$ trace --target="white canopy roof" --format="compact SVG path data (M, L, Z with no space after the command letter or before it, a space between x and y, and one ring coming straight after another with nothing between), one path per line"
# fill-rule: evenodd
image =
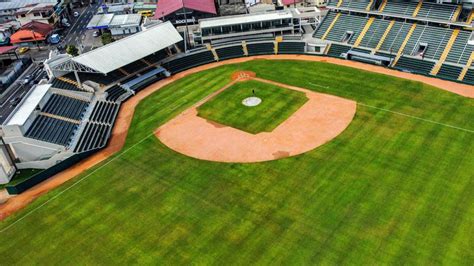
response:
M222 26L234 25L239 24L250 23L275 20L292 18L291 12L285 11L279 11L277 12L270 12L266 13L250 14L231 16L227 16L207 19L202 19L199 23L201 28L217 27Z
M80 64L105 74L138 60L163 49L184 40L172 24L168 21L143 31L119 40L73 58L72 60Z
M38 85L34 88L33 88L31 93L24 99L19 107L11 118L5 125L18 125L22 126L27 120L36 107L40 102L51 86L51 84L46 84L44 85Z

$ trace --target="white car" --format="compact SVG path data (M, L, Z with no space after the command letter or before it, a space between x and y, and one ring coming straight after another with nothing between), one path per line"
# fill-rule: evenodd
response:
M74 12L73 15L74 17L78 17L79 15L79 13L78 12Z
M101 35L100 34L99 31L94 31L92 35L93 37L97 37Z

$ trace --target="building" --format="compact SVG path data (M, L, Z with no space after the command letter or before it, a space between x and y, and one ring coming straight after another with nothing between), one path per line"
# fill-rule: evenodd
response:
M123 36L133 34L142 31L140 27L142 20L142 16L139 14L124 14L120 15L110 14L98 14L92 18L87 26L87 29L96 30L109 30L113 36Z
M166 21L171 21L175 25L194 24L198 23L198 20L205 18L214 17L217 13L217 12L214 0L188 0L184 1L170 0L159 0L156 8L154 17L161 20Z
M53 30L53 27L49 24L44 23L36 21L32 21L24 25L15 33L11 37L11 43L21 46L26 46L43 45L47 43L47 39Z
M41 23L49 24L54 26L58 21L59 17L55 11L55 5L48 3L40 3L38 4L34 4L26 6L17 10L15 14L16 19L20 24L22 26L33 21L43 22Z
M118 15L123 14L129 14L133 13L134 4L133 3L129 4L118 3L114 4L111 4L103 5L98 8L98 10L97 14L114 14Z
M12 21L16 19L15 14L17 10L26 6L41 3L46 3L55 5L59 2L56 0L9 0L5 1L0 1L0 23L5 22Z
M0 24L0 46L7 45L9 45L10 41L10 37L14 32L20 28L19 23L15 21L9 21L11 22L7 22Z

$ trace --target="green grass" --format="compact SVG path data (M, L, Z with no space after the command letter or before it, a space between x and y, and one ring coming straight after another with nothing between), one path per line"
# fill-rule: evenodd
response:
M197 73L176 82L146 98L137 108L125 147L119 155L40 198L21 211L1 222L0 228L9 228L1 234L0 256L2 264L235 264L241 265L258 264L403 265L471 265L474 260L474 133L474 101L419 83L324 63L258 60ZM231 74L238 70L255 71L259 77L355 100L365 105L359 105L354 120L342 134L322 147L299 156L264 163L248 164L230 164L201 161L181 155L167 148L154 137L153 130L203 98L227 84ZM367 106L373 106L421 118L422 120ZM466 129L460 130L443 124Z
M254 134L262 132L271 132L304 104L308 100L303 92L296 91L284 88L275 85L252 80L239 82L232 85L199 107L198 108L198 115L206 119L210 120ZM262 101L258 106L250 107L242 105L242 100L253 95L252 89Z

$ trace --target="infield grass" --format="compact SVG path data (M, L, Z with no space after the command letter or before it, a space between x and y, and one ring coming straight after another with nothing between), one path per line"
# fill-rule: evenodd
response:
M474 101L419 83L324 63L255 60L247 63L225 66L191 75L172 84L143 100L136 110L125 148L110 160L36 200L26 208L0 223L0 229L9 228L0 234L0 260L3 265L61 264L104 265L130 264L273 265L471 265L474 260L474 119ZM256 164L230 164L201 161L181 155L169 149L155 138L153 130L207 96L229 83L231 74L239 70L255 71L259 77L355 100L359 103L356 115L349 127L334 140L319 148L296 157Z
M262 132L270 132L290 116L304 104L308 100L303 92L288 89L254 80L247 80L249 81L238 82L232 85L202 105L198 107L198 115L203 118L225 125L232 127L254 134ZM255 96L260 98L262 101L259 105L251 107L243 105L242 102L245 98L253 96L253 91L255 92Z

